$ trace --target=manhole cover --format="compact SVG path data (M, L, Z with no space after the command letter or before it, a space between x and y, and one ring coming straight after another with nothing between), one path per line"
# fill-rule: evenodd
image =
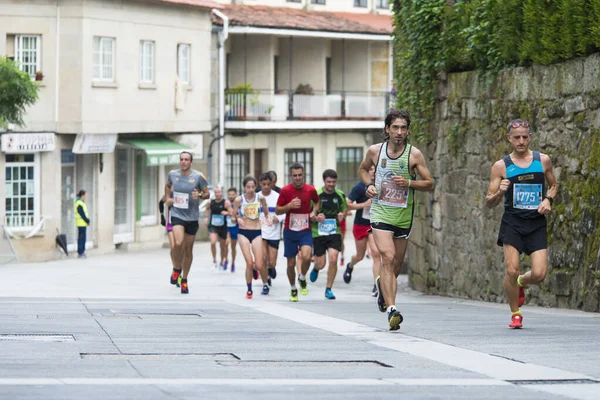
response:
M517 385L553 385L576 384L600 384L600 381L595 380L591 379L551 379L547 380L542 379L538 380L511 380L507 382Z
M56 334L0 334L0 341L30 341L53 342L58 342L75 341L74 335Z
M81 359L115 359L138 360L169 360L177 359L210 360L217 361L240 360L234 353L118 353L80 353Z

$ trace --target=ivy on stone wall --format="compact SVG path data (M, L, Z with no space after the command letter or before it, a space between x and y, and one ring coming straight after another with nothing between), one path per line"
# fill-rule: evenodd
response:
M478 70L487 72L487 76L504 68L531 65L535 63L547 65L600 51L600 1L582 0L393 0L394 19L395 77L397 92L397 107L409 110L414 118L412 130L417 139L427 139L428 124L433 119L435 106L435 86L439 73Z

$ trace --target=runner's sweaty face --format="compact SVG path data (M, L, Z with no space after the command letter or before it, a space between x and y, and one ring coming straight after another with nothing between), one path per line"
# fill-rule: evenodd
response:
M184 153L180 155L180 163L179 161L181 171L186 171L190 169L191 165L191 157L189 154L185 153Z
M217 187L217 188L214 189L215 200L220 201L222 200L223 196L223 194L222 189Z
M266 179L262 181L261 180L260 185L261 189L263 193L264 194L268 196L269 195L272 188L272 182L270 179Z
M297 188L302 188L302 187L304 183L304 170L302 169L292 169L291 171L291 175L293 186Z
M389 136L389 142L399 145L402 145L408 135L408 124L406 120L401 118L397 118L392 122L390 126L386 126L386 131Z
M228 200L233 203L234 202L236 197L237 197L237 192L233 190L229 190L231 191L228 191Z
M248 196L253 196L255 195L256 187L255 182L251 180L249 181L248 181L244 187L244 191L247 197Z
M332 193L334 192L336 187L336 183L337 179L328 177L324 181L324 188L327 193Z
M531 139L531 134L529 128L521 127L516 128L512 128L508 135L508 139L516 153L521 154L527 153Z

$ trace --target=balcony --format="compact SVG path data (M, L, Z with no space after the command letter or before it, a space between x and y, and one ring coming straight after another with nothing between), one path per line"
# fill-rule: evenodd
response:
M380 128L390 106L390 93L380 92L336 91L331 92L307 90L262 90L247 88L243 90L235 89L226 91L226 120L225 127L229 129L273 129L356 128Z

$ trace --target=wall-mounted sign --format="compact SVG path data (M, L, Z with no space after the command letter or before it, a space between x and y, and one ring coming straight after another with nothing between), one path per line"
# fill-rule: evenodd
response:
M10 154L29 153L33 153L49 151L53 151L55 148L55 133L6 133L1 135L1 147L3 152Z
M72 151L76 154L105 153L113 153L117 140L117 134L77 134Z

